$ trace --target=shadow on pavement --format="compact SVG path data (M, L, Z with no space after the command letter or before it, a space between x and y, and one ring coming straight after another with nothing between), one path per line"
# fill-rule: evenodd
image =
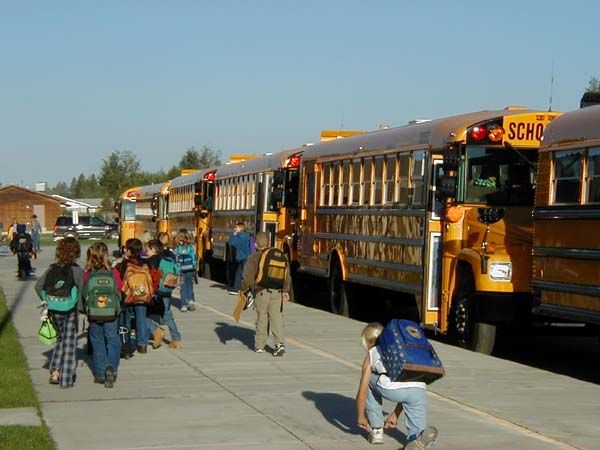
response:
M254 350L254 338L255 334L254 330L222 322L217 322L217 327L215 328L215 332L219 338L220 342L226 345L229 340L237 340L244 344L248 349Z
M326 420L337 428L346 433L356 435L366 435L366 431L357 426L355 399L334 393L321 393L310 391L305 391L301 394L307 399L314 402L315 406L321 413ZM406 443L406 435L397 429L387 430L384 433L391 438L396 440L400 443Z
M15 297L15 301L10 305L5 295L5 301L7 309L7 313L0 322L0 336L2 336L5 329L12 320L13 315L15 311L19 308L20 303L24 300L25 292L29 286L29 282L36 282L36 277L30 277L24 280L21 280L21 284L19 289Z

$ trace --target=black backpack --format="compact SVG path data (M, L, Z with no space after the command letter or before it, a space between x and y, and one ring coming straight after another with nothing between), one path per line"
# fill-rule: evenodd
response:
M31 252L32 248L32 241L30 235L26 233L20 233L15 237L16 243L16 252L21 253L27 253Z
M270 249L263 250L259 258L258 268L255 280L255 284L260 287L268 289L281 290L283 289L288 269L288 263L287 258L283 252L276 248L268 248Z
M77 290L74 279L72 267L70 265L52 264L46 275L43 290L43 299L47 304L49 310L55 312L60 312L62 313L70 311L76 307L77 303Z

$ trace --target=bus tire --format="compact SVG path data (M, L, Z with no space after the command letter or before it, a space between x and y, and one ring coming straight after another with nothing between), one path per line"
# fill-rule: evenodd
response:
M475 291L473 277L469 271L463 271L453 304L451 321L453 333L461 347L480 353L487 354L491 354L494 347L496 334L496 325L485 323L477 321L476 312L476 304L472 296Z
M350 309L349 305L350 301L349 291L348 287L342 278L342 271L339 262L336 261L333 265L330 276L329 285L329 289L330 307L332 312L345 317L349 317Z

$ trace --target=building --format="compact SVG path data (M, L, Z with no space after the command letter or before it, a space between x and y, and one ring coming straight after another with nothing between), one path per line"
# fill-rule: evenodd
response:
M42 227L43 231L53 230L56 219L61 213L61 200L50 196L40 192L37 192L15 185L0 186L0 227L1 231L6 232L15 217L19 223L25 224L31 220L32 215L37 215Z

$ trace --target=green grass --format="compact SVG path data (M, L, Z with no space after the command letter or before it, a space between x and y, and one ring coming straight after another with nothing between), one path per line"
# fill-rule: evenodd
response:
M0 408L35 407L39 411L39 405L33 388L25 358L12 323L8 318L8 312L5 301L4 294L0 288L0 323L3 327L0 331ZM45 425L42 421L42 426L37 427L21 426L0 426L0 449L5 450L54 450L55 446Z
M46 427L16 426L0 426L0 448L3 450L54 450L55 446L50 436Z
M43 247L49 247L47 246L55 247L56 243L53 238L53 234L51 233L49 234L42 234L40 238L40 245ZM97 241L89 239L81 239L81 246L87 249L88 246ZM116 239L102 239L108 245L114 244L114 245L118 244Z
M37 405L35 394L29 377L29 373L25 358L17 339L16 333L11 322L5 322L8 314L3 292L0 291L0 324L5 324L0 335L0 408L27 407L32 407Z

